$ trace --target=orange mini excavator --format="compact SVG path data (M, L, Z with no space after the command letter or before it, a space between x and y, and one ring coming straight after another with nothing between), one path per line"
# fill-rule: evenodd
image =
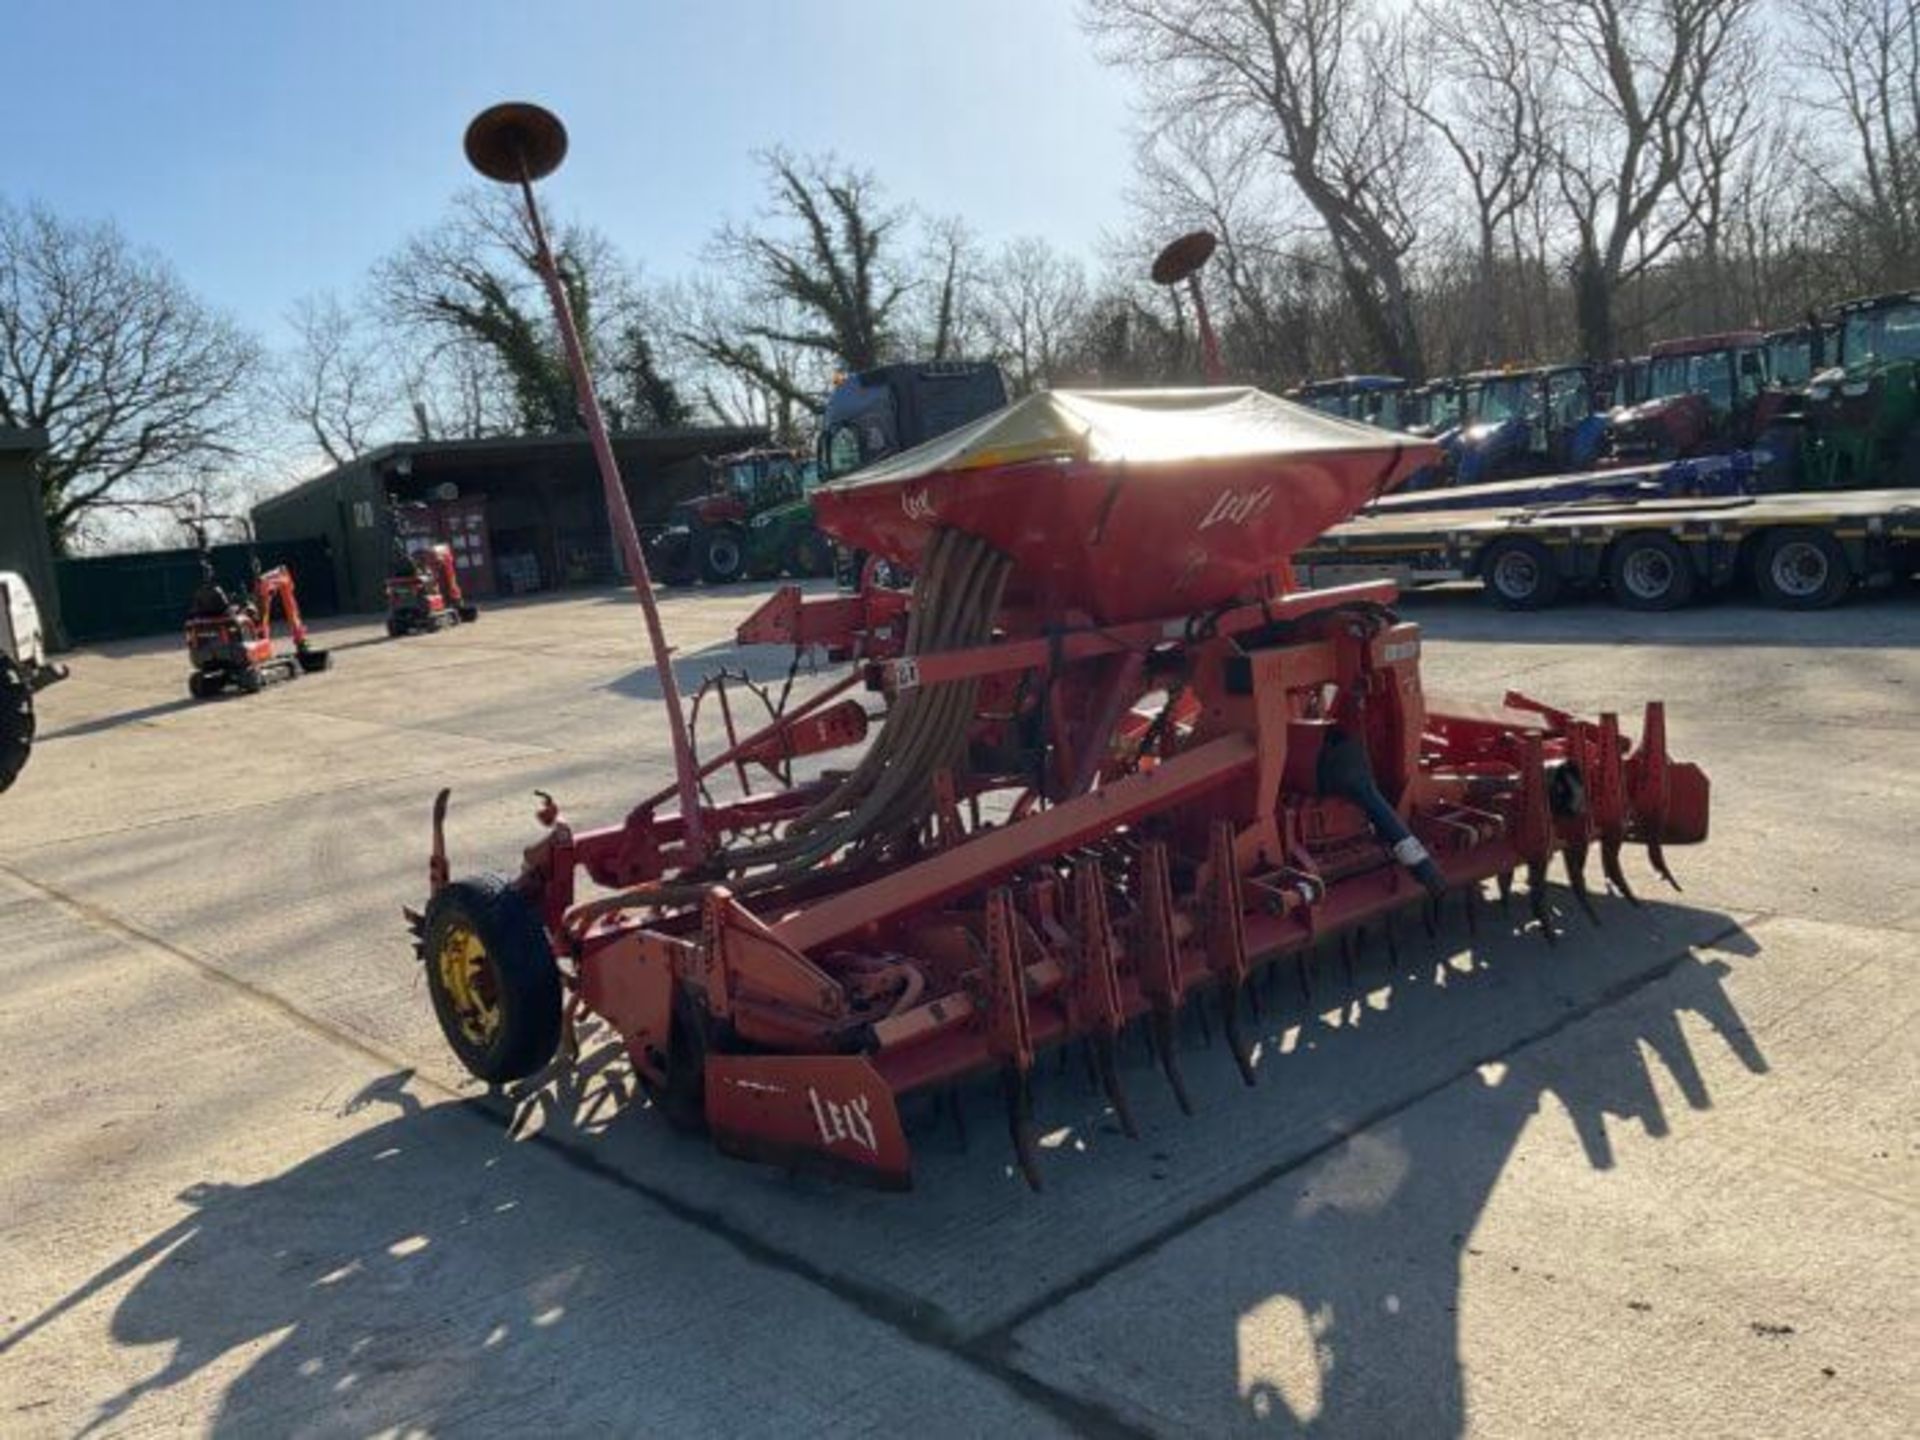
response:
M250 592L235 600L218 582L209 555L202 549L202 582L195 592L185 626L185 640L192 667L188 680L189 692L197 699L209 699L231 687L249 695L276 681L329 668L330 652L311 646L298 606L293 575L285 564L262 571L257 558L253 559ZM276 603L292 635L295 651L276 653L272 630Z

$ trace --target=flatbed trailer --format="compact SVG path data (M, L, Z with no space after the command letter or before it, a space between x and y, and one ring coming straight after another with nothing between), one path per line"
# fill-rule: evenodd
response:
M1495 602L1512 609L1542 609L1581 590L1604 590L1617 605L1640 610L1676 609L1734 583L1750 582L1765 602L1792 610L1823 608L1843 601L1857 586L1913 575L1920 566L1920 490L1892 489L1634 500L1601 499L1572 503L1430 513L1371 514L1327 531L1294 559L1297 574L1315 588L1361 579L1392 578L1404 588L1478 579Z

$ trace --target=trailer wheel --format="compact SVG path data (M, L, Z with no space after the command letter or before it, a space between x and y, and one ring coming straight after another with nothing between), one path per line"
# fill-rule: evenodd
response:
M1547 548L1535 540L1510 538L1498 541L1486 550L1479 569L1486 592L1501 607L1514 610L1535 610L1549 607L1557 602L1564 589L1564 583Z
M1756 587L1764 601L1779 608L1807 610L1829 607L1843 599L1851 588L1854 576L1843 546L1831 534L1811 527L1789 527L1767 533L1756 551L1753 570Z
M0 791L4 791L12 785L29 758L36 725L31 688L24 673L9 655L0 652Z
M699 566L702 579L711 584L725 583L740 579L746 568L745 548L739 533L730 526L719 526L699 537Z
M524 1078L543 1070L558 1049L562 1020L561 982L543 925L523 897L501 876L487 875L445 885L428 903L423 930L427 976L434 1009L449 1044L469 1073L491 1085Z
M1683 608L1693 601L1697 588L1697 576L1685 548L1670 536L1658 533L1628 535L1614 546L1608 565L1608 581L1614 602L1624 608L1646 611L1665 611Z

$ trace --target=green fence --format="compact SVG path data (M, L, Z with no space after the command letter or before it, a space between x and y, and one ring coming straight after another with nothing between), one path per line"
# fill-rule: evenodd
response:
M55 564L64 624L72 644L163 634L180 628L201 575L199 552L183 549L60 561ZM329 544L321 539L215 546L211 555L220 582L231 594L243 593L250 583L250 556L257 555L263 568L285 563L292 569L301 610L310 618L337 614L339 608Z

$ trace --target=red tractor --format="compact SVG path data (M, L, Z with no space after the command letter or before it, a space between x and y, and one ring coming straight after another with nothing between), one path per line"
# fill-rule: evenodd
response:
M1641 464L1677 459L1751 445L1764 424L1763 395L1768 380L1763 336L1758 331L1742 331L1658 342L1651 347L1644 388L1610 413L1607 464Z
M384 585L387 605L386 631L393 639L416 633L430 633L462 623L472 623L478 619L478 608L466 600L458 580L453 550L447 543L435 542L411 552L396 545L396 566Z
M202 555L203 579L193 598L185 627L185 640L192 667L187 685L194 699L209 699L230 687L247 694L256 693L270 683L329 668L330 652L312 647L300 613L292 573L284 564L262 572L255 559L250 593L236 600L217 582L210 559ZM273 615L277 603L295 642L293 653L276 652L273 637Z

